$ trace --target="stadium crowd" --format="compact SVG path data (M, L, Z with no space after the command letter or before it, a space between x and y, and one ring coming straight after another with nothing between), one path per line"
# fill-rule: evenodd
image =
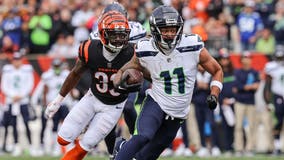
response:
M252 156L258 152L280 154L283 147L280 138L284 115L284 93L280 91L284 86L274 73L277 68L283 74L284 60L284 0L152 0L118 0L127 10L129 20L141 22L150 36L150 31L148 19L153 9L162 4L170 5L177 9L184 19L183 33L200 35L207 49L223 68L224 74L224 88L220 95L219 107L213 111L208 109L206 103L206 97L209 93L210 75L200 68L197 77L196 88L193 95L191 110L187 123L182 130L184 142L170 147L163 152L162 156L190 156L194 154L201 157L225 155L246 156ZM10 63L20 67L23 56L29 59L35 59L40 56L45 56L56 60L61 59L75 59L78 54L78 48L81 42L89 38L89 34L97 27L97 21L105 5L111 3L113 0L1 0L0 5L0 41L1 95L14 94L9 87L9 74L13 74L10 68L3 66ZM33 116L36 112L33 107L40 105L42 110L47 103L39 96L44 93L44 83L48 84L47 76L42 75L39 83L35 83L34 79L30 76L33 71L32 66L25 66L21 71L21 75L26 77L26 81L12 85L22 85L23 97L19 97L13 105L7 106L4 101L0 101L1 111L1 128L4 132L2 152L8 152L12 151L11 155L18 156L22 154L23 149L29 150L30 155L35 156L43 155L46 151L43 136L46 126L38 125L43 128L40 137L30 130L34 129L28 125L39 116ZM19 127L16 119L21 116L23 117L29 146L19 145L17 129ZM77 90L73 90L66 104L70 110L74 102L85 92L86 84L80 82ZM256 70L252 65L255 56L264 56L268 62ZM10 150L6 141L9 126L13 126L14 149ZM62 62L55 62L50 65L52 69L59 72L68 71L68 66ZM52 155L57 156L62 154L60 147L54 144ZM239 67L235 67L232 59L233 55L240 55ZM280 85L273 88L274 100L268 91L275 84ZM33 142L31 137L38 137L39 144ZM36 145L40 145L40 151L36 151ZM60 64L62 68L58 70L55 66ZM57 126L52 128L53 132L57 131ZM263 137L262 141L259 141L259 136ZM272 78L269 83L267 77ZM11 121L6 119L12 117Z

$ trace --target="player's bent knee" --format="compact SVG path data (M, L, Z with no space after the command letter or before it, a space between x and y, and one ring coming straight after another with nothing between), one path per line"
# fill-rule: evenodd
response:
M63 137L58 136L57 139L57 141L60 145L65 146L71 143L67 141L62 138Z

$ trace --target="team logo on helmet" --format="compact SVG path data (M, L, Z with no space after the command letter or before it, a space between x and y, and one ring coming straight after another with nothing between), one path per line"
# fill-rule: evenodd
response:
M155 9L150 17L149 21L150 23L150 27L151 33L155 41L156 46L157 46L160 51L167 55L171 53L176 46L180 41L182 35L183 29L183 22L182 18L177 11L172 7L163 5ZM166 28L173 28L173 26L176 30L176 31L175 35L168 36L164 35L162 35L161 29Z

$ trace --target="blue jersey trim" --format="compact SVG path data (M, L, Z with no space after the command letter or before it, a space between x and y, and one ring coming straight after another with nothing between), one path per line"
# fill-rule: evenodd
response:
M178 51L182 53L183 52L196 51L200 50L203 46L204 45L196 45L192 46L189 46L176 48Z
M132 37L131 36L129 40L131 41L140 39L146 36L146 32Z
M155 56L159 53L158 52L150 51L142 51L140 52L136 52L136 56L140 58L141 57Z

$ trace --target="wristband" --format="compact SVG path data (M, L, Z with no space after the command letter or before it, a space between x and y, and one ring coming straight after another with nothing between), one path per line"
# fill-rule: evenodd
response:
M214 80L213 81L212 80L210 84L210 88L213 86L215 86L219 88L220 90L221 91L222 91L223 85L220 81Z
M64 99L65 98L61 95L59 93L55 99L55 102L59 102L59 103L63 101Z

